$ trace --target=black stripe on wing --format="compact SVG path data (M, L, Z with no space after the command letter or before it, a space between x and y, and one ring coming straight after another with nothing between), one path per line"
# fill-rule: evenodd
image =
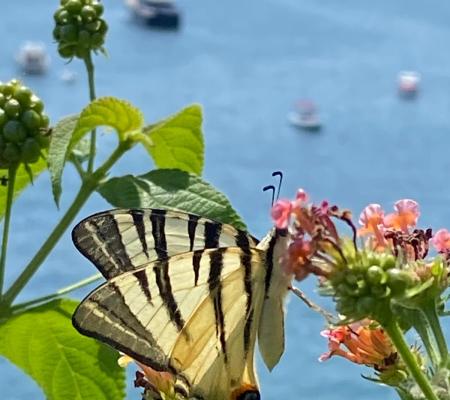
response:
M223 255L227 248L220 248L215 251L210 253L210 269L208 281L210 294L214 307L216 330L216 334L220 341L220 343L226 364L228 361L225 328L225 319L222 306L222 289L221 274L223 266Z
M247 235L243 235L239 232L236 238L236 242L238 246L242 251L241 258L240 256L241 263L244 269L244 286L246 293L247 300L246 301L246 320L244 328L244 349L245 355L247 355L250 347L251 331L253 320L253 298L252 275L252 256L248 239Z
M134 269L133 264L122 241L122 236L117 224L117 222L113 214L106 212L96 218L92 218L84 221L76 226L72 233L72 239L79 251L92 262L103 275L108 278L117 274L117 271L124 272Z
M177 327L178 331L181 331L185 324L185 322L182 317L179 308L172 292L171 283L169 273L169 260L165 260L157 261L153 269L155 275L156 283L158 287L160 294L161 298L166 309L169 317L172 322Z

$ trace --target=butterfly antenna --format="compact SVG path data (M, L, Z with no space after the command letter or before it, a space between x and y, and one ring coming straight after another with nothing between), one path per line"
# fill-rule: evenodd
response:
M273 206L275 199L275 189L274 185L268 185L263 188L263 192L267 191L268 190L272 190L272 200L271 205Z
M280 191L282 183L283 177L283 173L280 171L274 171L272 174L273 177L278 176L279 176L279 181L277 193L276 198L277 200L279 197Z

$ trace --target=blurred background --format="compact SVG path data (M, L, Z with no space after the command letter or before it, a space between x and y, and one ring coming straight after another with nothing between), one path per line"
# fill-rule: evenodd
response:
M122 1L104 0L105 15L110 27L106 42L109 57L95 56L97 96L110 95L126 99L142 109L149 124L193 102L203 105L206 152L204 178L227 195L254 235L262 237L271 226L269 215L270 195L261 191L262 187L275 182L271 175L273 170L282 170L285 176L281 196L292 197L301 186L317 201L324 199L353 210L356 217L367 203L377 202L389 210L398 198L413 198L421 204L420 227L450 227L449 151L450 147L450 3L434 1L381 0L376 2L317 0L230 0L221 2L176 0L182 21L178 30L156 30L137 22L129 8ZM59 4L56 0L18 0L3 3L0 18L0 81L19 77L43 99L52 123L66 115L78 112L89 102L84 66L78 60L66 65L58 56L52 39L53 13ZM321 364L316 360L327 348L326 340L319 335L324 321L293 297L288 305L286 354L271 374L258 360L263 400L319 398L325 400L341 399L349 396L367 399L395 399L393 391L364 380L359 376L371 371L337 358ZM55 207L50 191L49 176L44 173L20 198L14 207L6 283L10 283L39 247L61 214ZM24 301L50 292L95 273L93 266L76 251L67 233L19 299ZM0 386L3 399L44 399L37 386L17 369L0 358ZM25 75L14 58L27 40L44 42L50 62L46 73L40 76ZM150 159L142 149L136 148L132 156L123 157L113 174L148 172L153 167ZM73 197L80 181L70 166L63 179L62 211ZM77 219L110 207L97 194L88 203ZM105 133L100 139L100 154L107 154L116 137ZM313 280L298 285L315 299ZM310 122L309 117L322 126L320 130L302 126L302 121ZM72 297L82 298L91 288L85 288L74 293ZM129 385L129 398L138 398L138 392Z

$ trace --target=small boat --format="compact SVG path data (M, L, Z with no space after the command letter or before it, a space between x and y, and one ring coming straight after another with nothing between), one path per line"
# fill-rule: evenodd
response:
M16 60L19 65L25 73L32 74L44 74L48 69L50 63L50 59L47 53L46 46L41 42L32 42L30 41L25 43L19 50L16 56Z
M127 0L126 2L136 17L151 27L175 30L179 28L180 22L180 12L172 0Z
M288 115L288 119L291 124L295 126L306 130L315 131L320 130L321 126L321 122L318 113L316 105L312 101L308 100L302 100L297 103L296 110L289 113Z
M416 96L418 91L421 78L420 74L414 71L401 71L398 75L398 89L400 96L407 98L411 98Z

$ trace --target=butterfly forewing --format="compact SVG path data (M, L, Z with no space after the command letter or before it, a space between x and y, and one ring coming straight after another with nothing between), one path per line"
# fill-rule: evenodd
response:
M89 217L82 221L74 228L72 236L75 244L81 253L94 263L99 270L106 278L110 278L155 260L160 260L173 255L206 248L213 248L238 246L241 242L248 243L250 247L256 247L258 241L250 235L231 226L192 214L182 212L154 209L119 209L99 213Z

